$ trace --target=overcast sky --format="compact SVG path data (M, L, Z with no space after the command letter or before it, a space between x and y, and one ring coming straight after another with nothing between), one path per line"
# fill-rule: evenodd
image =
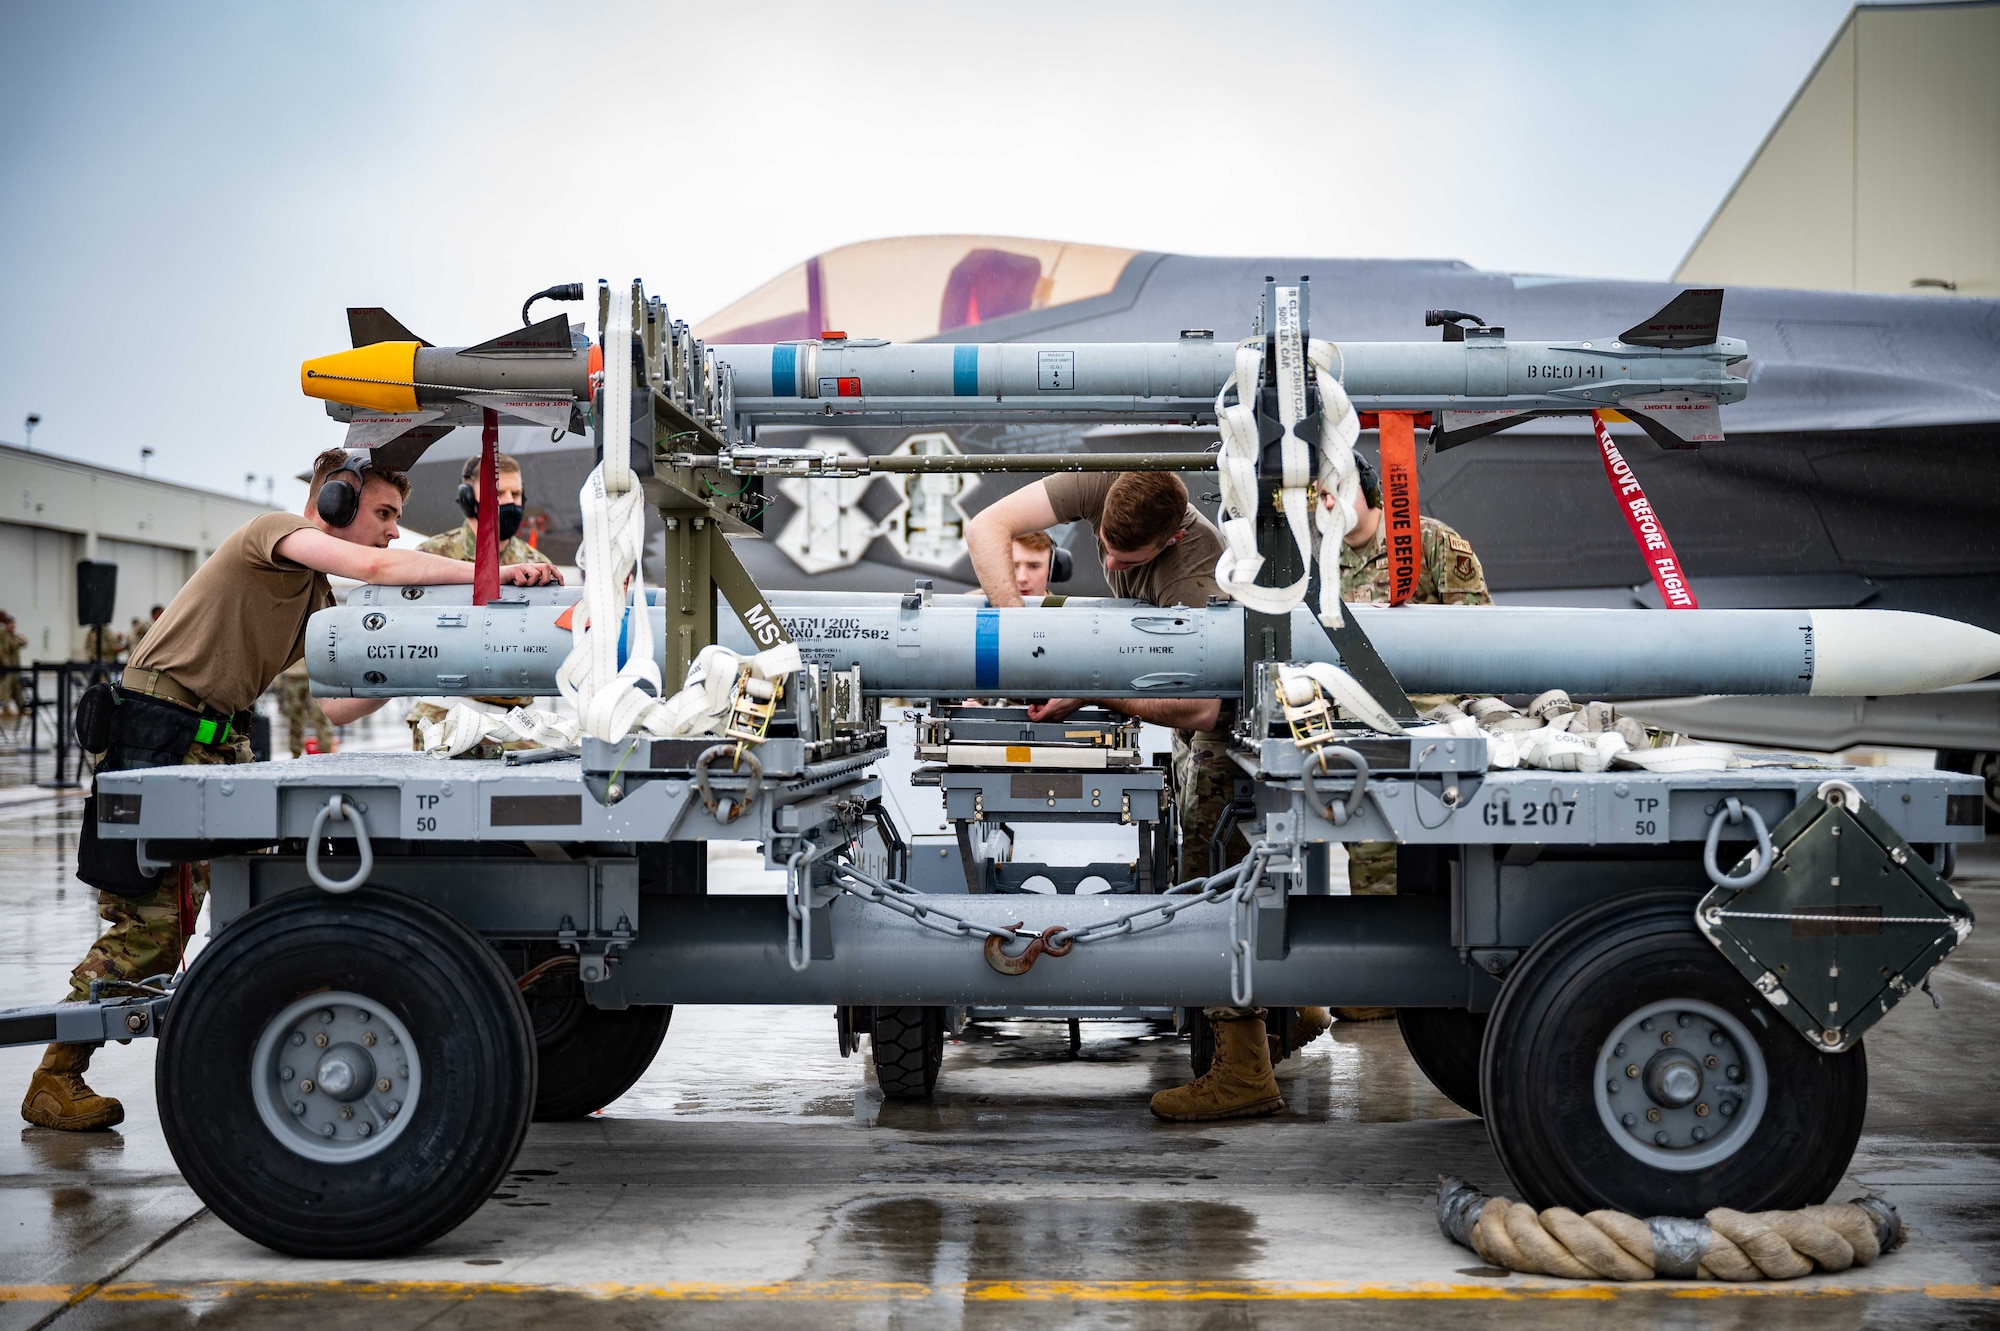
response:
M1846 0L1650 3L1204 4L1015 0L795 4L153 3L3 0L0 35L0 439L20 442L25 413L41 413L35 448L131 469L150 443L153 475L242 493L244 473L279 474L281 503L303 497L289 476L342 431L296 389L299 361L347 346L344 308L379 303L431 341L467 344L514 325L523 296L554 281L643 278L679 318L699 318L812 253L896 233L979 232L1055 238L1182 253L1448 257L1499 270L1665 279L1844 19Z

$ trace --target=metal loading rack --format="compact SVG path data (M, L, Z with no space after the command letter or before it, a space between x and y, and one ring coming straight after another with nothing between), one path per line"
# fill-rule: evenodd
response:
M844 862L893 887L901 853L879 822L879 784L866 774L772 781L740 817L724 823L704 808L691 777L659 777L610 807L595 804L574 761L511 769L498 761L437 764L417 755L335 755L309 765L279 763L107 773L101 786L150 858L215 853L213 903L217 928L319 878L370 886L429 901L493 938L555 940L617 961L588 988L596 1004L730 1003L1195 1005L1228 1003L1232 956L1251 943L1247 978L1258 1003L1489 1008L1510 966L1552 925L1583 907L1638 891L1709 889L1701 862L1712 828L1730 864L1756 845L1749 813L1776 829L1830 780L1851 788L1907 858L1898 868L1915 878L1982 831L1963 801L1977 792L1972 776L1890 767L1683 773L1485 773L1454 819L1465 828L1400 839L1401 813L1438 819L1435 777L1413 771L1371 770L1361 808L1339 825L1314 809L1303 782L1251 773L1258 795L1247 825L1262 862L1233 921L1231 898L1185 906L1162 928L1152 918L1016 971L995 970L982 954L988 929L1028 938L1054 929L1080 932L1182 900L1169 894L897 894L930 904L922 921L845 887L832 866ZM785 952L786 898L706 896L696 849L708 840L761 839L772 867L791 871L796 902L811 902L804 955ZM1310 881L1311 846L1365 840L1401 840L1414 889L1394 897L1333 897ZM1932 906L1928 918L1950 934L1954 913ZM1840 888L1822 885L1828 908L1842 905ZM1728 824L1730 800L1745 810L1744 822ZM1882 892L1874 880L1846 891Z
M1124 892L1003 892L1020 863L944 891L918 892L873 766L886 752L878 696L967 694L956 663L968 657L974 689L1016 696L1001 618L1083 612L936 608L912 594L883 626L853 629L894 678L855 667L822 604L806 662L715 736L587 741L580 757L527 764L384 755L105 773L98 782L101 833L136 840L148 864L212 861L215 938L170 992L106 997L79 1015L10 1014L11 1030L158 1034L162 1128L190 1185L228 1224L270 1247L328 1257L398 1252L446 1233L491 1194L533 1118L576 1116L611 1101L646 1069L676 1003L827 1004L845 1050L870 1033L884 1085L924 1092L937 1077L946 1008L1053 1010L1314 1004L1395 1006L1415 1061L1449 1096L1483 1116L1509 1175L1531 1203L1654 1214L1782 1208L1823 1200L1851 1157L1867 1098L1861 1035L1966 935L1971 915L1946 883L1953 846L1982 836L1976 776L1775 762L1699 772L1491 770L1484 738L1375 732L1330 711L1303 737L1275 707L1275 665L1337 657L1389 719L1411 727L1414 709L1353 615L1295 641L1293 615L1227 607L1103 616L1106 630L1144 635L1148 675L1021 654L1061 696L1225 696L1237 702L1243 860L1201 882L1170 881L1161 775L1105 724L1087 769L1015 761L969 761L1017 717L940 712L928 738L953 818L1128 817L1152 845ZM756 424L818 418L838 401L785 395L831 371L876 384L871 346L706 351L635 285L629 303L600 294L605 379L591 418L623 401L674 573L658 600L666 690L719 638L718 592L758 647L793 636L720 537L752 535L723 479L860 465L753 447ZM1261 369L1237 390L1263 441L1256 529L1274 587L1301 576L1274 493L1290 484L1285 457L1345 372L1381 407L1482 415L1587 410L1594 394L1742 396L1740 342L1646 343L1646 324L1604 342L1532 344L1537 364L1610 366L1557 392L1514 384L1518 359L1499 336L1394 354L1349 347L1309 364L1304 284L1265 289ZM1084 396L1032 398L1034 348L920 348L894 395L854 405L893 418L1207 419L1230 358L1211 346L1120 349L1104 379L1075 348ZM449 692L526 685L524 642L545 660L555 607L464 613L408 592L324 613L311 631L315 682L331 690L436 692L442 684L329 674L375 634L465 631ZM1397 896L1331 896L1323 848L1363 840L1400 845ZM708 894L705 842L755 840L785 888L764 897ZM1207 467L1198 455L1143 455L1121 466ZM961 620L996 660L943 640ZM1233 641L1227 661L1190 648Z

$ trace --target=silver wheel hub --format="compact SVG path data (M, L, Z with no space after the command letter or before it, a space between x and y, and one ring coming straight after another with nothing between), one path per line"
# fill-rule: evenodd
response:
M421 1067L409 1030L372 998L347 992L326 992L293 1003L268 1022L257 1043L251 1074L253 1098L265 1127L290 1150L305 1157L326 1162L349 1162L367 1158L387 1148L408 1122L421 1094Z
M1768 1102L1769 1080L1761 1048L1738 1018L1706 1002L1683 1000L1650 1004L1619 1020L1601 1048L1596 1065L1595 1099L1603 1127L1624 1151L1643 1162L1668 1171L1685 1172L1706 1168L1737 1153L1754 1133Z

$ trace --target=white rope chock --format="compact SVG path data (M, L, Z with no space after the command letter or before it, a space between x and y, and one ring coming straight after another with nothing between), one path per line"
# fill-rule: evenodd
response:
M641 559L644 547L646 500L630 458L632 370L631 360L632 316L629 301L613 299L606 329L602 421L603 457L579 493L584 535L576 559L584 575L582 599L572 621L574 646L556 676L559 691L576 709L582 734L614 742L640 731L659 737L720 733L742 658L719 645L703 649L691 666L682 691L662 699L663 680L654 652ZM802 667L797 647L786 642L750 658L751 672L761 679L777 679Z
M1317 545L1321 582L1318 617L1328 627L1341 624L1340 554L1345 536L1356 524L1359 481L1352 448L1359 433L1359 419L1341 384L1340 353L1336 344L1302 338L1297 287L1280 287L1274 334L1282 475L1278 500L1304 572L1283 588L1260 587L1255 581L1266 560L1257 550L1255 521L1259 498L1258 464L1260 451L1255 404L1263 368L1263 339L1248 339L1238 345L1234 371L1216 398L1221 442L1218 468L1225 519L1221 526L1225 547L1216 569L1217 582L1230 597L1261 613L1285 614L1305 601ZM1315 368L1321 403L1318 452L1295 432L1306 415L1306 362ZM1234 388L1237 402L1226 401Z

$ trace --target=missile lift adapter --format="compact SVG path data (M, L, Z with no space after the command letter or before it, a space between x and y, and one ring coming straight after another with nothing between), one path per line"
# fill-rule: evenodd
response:
M295 1254L355 1258L406 1251L446 1233L482 1204L510 1166L531 1120L608 1103L645 1068L675 1002L828 1004L903 1014L966 1004L1383 1005L1450 1015L1402 1025L1420 1066L1460 1102L1483 1111L1503 1165L1529 1202L1658 1214L1785 1208L1824 1200L1851 1158L1866 1098L1861 1035L1970 931L1970 913L1943 879L1953 845L1981 838L1978 779L1927 770L1764 764L1707 772L1489 770L1485 739L1376 733L1316 710L1279 671L1296 652L1288 617L1248 615L1235 746L1252 855L1206 884L1133 897L911 893L904 847L881 805L879 703L862 671L812 657L765 709L761 742L740 750L711 738L587 740L580 759L523 765L348 753L297 763L116 772L98 777L99 832L138 840L142 863L212 862L214 939L183 975L77 1004L0 1014L0 1040L162 1038L156 1074L164 1134L189 1184L225 1222L260 1243ZM758 643L786 631L725 540L755 534L726 482L812 461L754 450L754 425L834 411L845 360L897 349L808 343L766 349L762 373L705 349L634 283L628 307L598 293L605 395L629 395L633 437L599 440L632 453L667 530L666 689L717 634L718 591ZM888 404L855 394L852 409L937 418L1197 416L1220 384L1189 370L1168 393L1127 383L1091 399L1036 396L1033 348L909 347L911 364L943 356L942 384ZM1370 407L1484 413L1587 409L1611 390L1585 377L1553 391L1514 384L1505 336L1489 329L1445 345L1342 348L1350 394L1370 375ZM1738 399L1723 366L1745 350L1671 306L1653 321L1681 343L1533 344L1535 365L1630 367ZM1311 867L1330 841L1400 842L1398 897L1334 897ZM1258 538L1277 586L1296 576L1295 553L1270 494L1282 483L1272 377L1251 388L1263 431ZM702 853L709 839L756 840L787 881L783 896L707 896ZM1349 615L1332 643L1346 668L1391 716L1410 719L1410 703ZM1281 336L1305 337L1306 286L1265 289L1266 368ZM1144 345L1112 349L1148 374L1213 352ZM545 409L575 387L538 381L514 360L508 389ZM487 611L433 602L433 643ZM499 372L472 364L454 384L488 393ZM897 645L921 653L921 614L911 614ZM1161 454L1138 464L1193 469L1203 459ZM1076 346L1068 363L1082 386L1094 349ZM552 342L541 354L570 375L577 358ZM1296 332L1276 319L1280 299L1298 301ZM1103 465L1082 455L1041 459L1049 468ZM1088 649L1078 649L1078 693L1090 693ZM836 387L819 400L812 358Z

